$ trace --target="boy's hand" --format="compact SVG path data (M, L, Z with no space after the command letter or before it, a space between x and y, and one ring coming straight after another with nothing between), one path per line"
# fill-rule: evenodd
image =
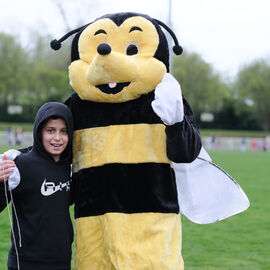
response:
M7 181L10 175L13 171L16 166L14 161L8 160L6 155L3 155L3 160L4 161L0 162L0 182L2 182Z
M161 119L166 125L172 125L179 122L183 122L184 115L183 102L181 89L180 85L174 77L168 73L166 73L163 78L161 83L158 84L155 90L155 99L151 104L154 111Z

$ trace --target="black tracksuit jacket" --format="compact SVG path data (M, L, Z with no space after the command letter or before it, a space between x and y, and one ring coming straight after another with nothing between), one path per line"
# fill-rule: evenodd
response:
M13 208L13 226L18 250L20 269L46 270L69 269L71 260L71 247L73 240L73 230L69 212L69 208L71 200L70 164L71 160L72 130L73 128L72 115L66 105L55 102L51 102L43 105L38 112L36 118L34 128L34 143L31 151L24 153L17 157L15 161L20 173L21 179L20 183L12 192L20 227L22 247L19 247L19 242L18 225L15 218ZM67 148L62 154L59 161L55 162L53 158L45 151L40 136L40 131L42 123L53 116L58 116L64 119L67 125L69 138L69 142ZM12 238L12 243L8 257L8 267L17 268L17 261L14 243ZM3 183L0 186L0 212L6 207L6 204Z

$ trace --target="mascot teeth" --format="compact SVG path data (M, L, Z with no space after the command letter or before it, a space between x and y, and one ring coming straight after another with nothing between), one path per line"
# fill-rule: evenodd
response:
M109 84L110 89L111 88L115 88L117 84L118 83L112 82L110 83Z

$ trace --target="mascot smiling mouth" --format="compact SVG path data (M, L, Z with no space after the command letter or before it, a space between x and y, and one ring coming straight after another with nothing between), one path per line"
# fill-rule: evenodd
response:
M116 94L122 91L124 87L126 87L131 83L129 82L120 83L110 82L112 83L104 84L96 85L97 88L104 93L109 94Z

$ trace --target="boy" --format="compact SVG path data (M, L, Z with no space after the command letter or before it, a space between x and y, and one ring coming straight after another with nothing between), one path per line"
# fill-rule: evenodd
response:
M19 173L17 179L13 179L15 174L10 172L14 169L14 163L11 161L3 161L0 165L0 181L4 181L0 186L0 213L6 206L6 197L11 194L14 201L15 209L13 207L13 229L15 237L12 240L11 248L9 252L7 265L9 270L17 269L38 270L43 270L70 269L71 259L71 247L73 240L73 231L72 224L69 213L69 206L71 201L70 184L70 171L73 123L72 115L68 107L62 103L54 102L50 102L43 105L39 110L36 116L34 127L33 136L34 140L33 147L29 152L20 154L15 160ZM7 190L8 182L3 180L10 176L9 187L13 186L13 190L8 194Z

